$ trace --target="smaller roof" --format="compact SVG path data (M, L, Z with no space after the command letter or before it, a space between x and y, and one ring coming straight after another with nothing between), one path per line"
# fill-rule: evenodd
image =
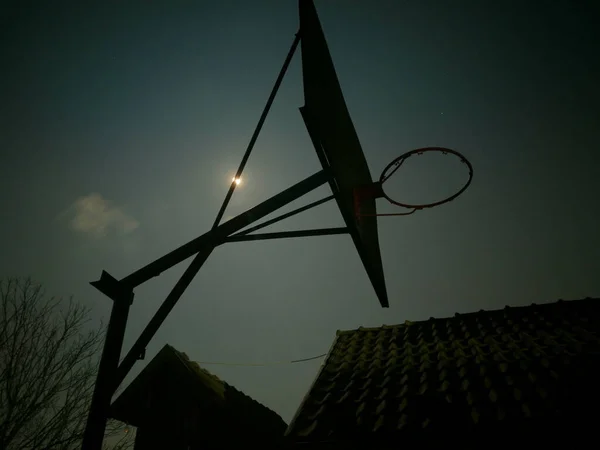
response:
M186 354L178 351L170 345L165 345L136 378L111 405L111 417L137 427L143 426L148 417L147 400L159 393L166 397L184 397L197 406L197 410L210 417L211 423L223 421L223 427L234 431L238 428L243 428L245 432L254 427L257 434L264 436L282 437L287 426L278 414L215 376L195 362L190 360ZM169 415L169 410L163 412Z
M478 431L518 430L538 424L538 430L549 432L556 421L563 425L585 419L587 412L595 409L600 398L598 375L600 367L600 300L586 299L479 312L392 326L340 331L321 370L285 434L297 443L358 442L363 438L371 442L402 436L441 437L473 436Z

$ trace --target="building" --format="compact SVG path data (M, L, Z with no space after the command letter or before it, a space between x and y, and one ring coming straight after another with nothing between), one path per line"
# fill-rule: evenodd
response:
M339 332L319 373L286 432L287 439L302 448L398 448L402 445L454 445L479 447L493 445L536 445L545 441L570 448L589 444L588 437L595 430L600 397L600 301L595 298L461 314L448 318Z
M287 425L276 413L214 376L171 346L166 345L111 405L111 417L137 427L135 450L167 449L172 450L205 450L230 449L257 443L264 449L281 447Z

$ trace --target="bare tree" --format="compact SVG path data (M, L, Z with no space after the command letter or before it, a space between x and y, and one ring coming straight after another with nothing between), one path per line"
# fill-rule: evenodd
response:
M98 359L104 334L103 328L93 329L89 323L89 310L71 299L67 300L46 296L41 285L28 279L8 278L0 281L0 449L13 450L47 449L70 450L80 447L97 369ZM112 423L108 433L124 432L122 428ZM118 446L122 448L128 441L119 440Z

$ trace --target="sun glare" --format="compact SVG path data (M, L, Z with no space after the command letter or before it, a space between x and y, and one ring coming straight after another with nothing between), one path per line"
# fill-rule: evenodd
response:
M232 182L236 184L236 185L240 185L241 181L241 178L235 178L235 176L232 180Z

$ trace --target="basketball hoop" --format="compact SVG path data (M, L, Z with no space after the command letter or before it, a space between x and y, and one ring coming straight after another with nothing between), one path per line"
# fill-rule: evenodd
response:
M384 198L393 205L399 206L407 209L411 209L411 211L400 213L371 214L375 216L403 216L412 214L416 211L441 205L450 202L459 196L467 189L471 182L473 177L473 167L466 157L457 151L451 149L439 147L426 147L410 151L393 160L382 172L379 181L372 184L354 189L354 198L355 214L358 219L366 215L360 212L362 202L367 199ZM398 201L391 198L385 191L383 187L384 183L396 172L409 157L416 155L421 155L428 152L437 152L446 155L452 155L456 157L468 167L468 179L459 191L452 195L442 200L431 203L417 204L411 204Z

